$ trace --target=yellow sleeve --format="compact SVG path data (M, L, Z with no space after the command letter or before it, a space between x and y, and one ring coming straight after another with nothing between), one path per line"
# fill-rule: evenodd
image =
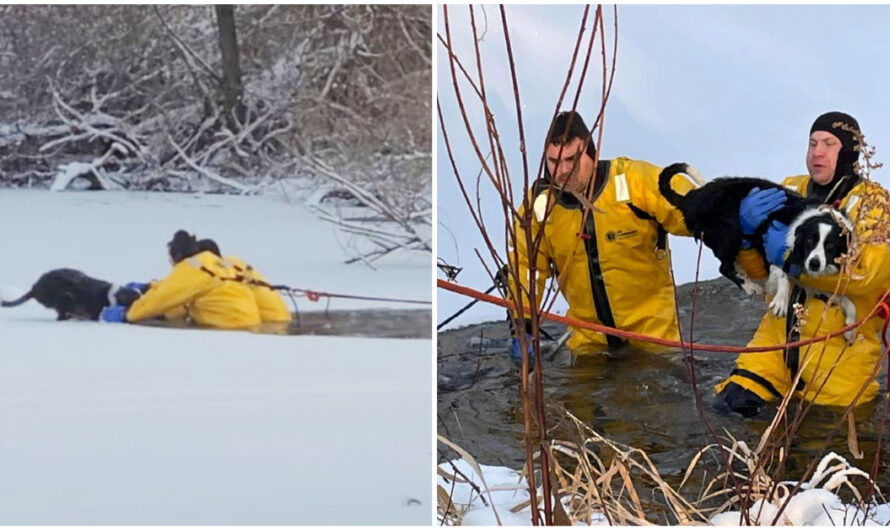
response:
M768 272L765 260L759 251L754 248L749 249L741 249L738 254L736 259L738 264L742 267L749 277L756 280L762 279L768 277Z
M668 233L680 236L691 236L682 213L663 196L658 189L658 176L662 169L649 163L639 162L645 183L643 194L643 204L636 205L642 208L658 222ZM690 190L696 188L695 184L682 174L678 174L671 179L671 187L680 194L684 195Z
M890 222L890 218L887 214L887 204L879 204L873 207L869 206L867 212L862 212L862 198L848 215L854 226L855 239L860 242L861 257L856 264L851 274L843 272L837 274L814 277L803 274L800 279L800 284L827 292L834 292L841 281L840 292L847 295L858 296L873 293L881 293L890 287L890 245L875 234L876 230L886 229ZM883 198L886 202L886 193Z
M183 260L173 268L171 272L165 279L153 284L151 288L141 297L131 305L126 314L127 321L135 322L155 317L166 313L180 306L186 305L196 294L204 290L213 280L211 276Z
M186 306L177 306L163 314L164 320L169 321L173 321L184 320L188 315L188 311Z
M531 226L527 228L523 226L525 210L524 206L519 209L519 215L514 224L515 241L508 249L507 261L509 268L507 284L508 288L508 298L515 301L518 293L521 305L531 307L529 287L530 264L533 260L529 255L528 234L532 242L537 237L541 230L541 226L536 216L536 211L543 216L549 197L549 192L543 192L533 199L538 203L536 208L533 202L531 221ZM536 273L535 298L534 305L538 308L542 298L542 294L546 286L546 282L550 275L549 256L549 248L546 240L541 233L541 241L534 259ZM518 278L519 286L515 285Z

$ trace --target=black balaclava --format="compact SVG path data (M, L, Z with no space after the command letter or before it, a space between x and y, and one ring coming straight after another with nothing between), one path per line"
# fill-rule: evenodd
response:
M848 114L836 111L832 111L819 116L814 122L810 131L810 135L816 131L823 131L831 133L841 141L842 147L838 154L835 173L831 182L825 185L819 185L811 180L811 195L824 201L829 199L828 195L834 190L831 199L838 199L844 196L858 180L858 176L854 170L854 165L859 158L860 148L859 138L861 131L857 120ZM847 181L838 185L840 179L845 177Z
M561 111L554 119L552 123L548 140L548 144L563 144L577 138L587 142L586 153L592 160L596 160L596 150L591 137L591 133L580 114L575 111ZM544 168L545 179L549 182L551 181L551 175L545 163Z

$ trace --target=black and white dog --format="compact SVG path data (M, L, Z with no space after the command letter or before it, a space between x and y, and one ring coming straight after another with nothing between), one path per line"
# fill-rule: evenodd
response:
M666 199L682 212L687 227L696 239L701 241L712 250L720 262L720 272L750 295L761 294L761 290L736 263L743 237L739 216L740 203L753 188L784 190L787 198L784 206L771 214L755 231L755 236L762 236L771 221L776 220L790 226L786 241L791 252L783 267L771 266L768 287L776 293L769 307L779 317L785 316L790 295L789 271L806 273L813 276L838 273L838 259L848 251L852 226L845 216L814 199L808 199L769 180L749 177L725 177L706 182L695 169L684 163L677 163L664 168L659 176L659 190ZM700 187L690 190L684 197L670 187L671 178L678 173L685 173L696 181ZM854 322L856 317L855 306L845 297L838 297L848 324ZM757 237L755 243L763 251L761 239ZM846 337L851 340L852 333Z
M43 274L26 294L16 300L0 302L1 307L12 307L20 305L33 298L42 305L57 312L59 320L66 320L71 318L91 320L98 320L101 312L105 307L116 304L128 307L141 295L135 290L117 286L111 283L93 278L79 271L71 269L56 269Z
M791 293L789 275L796 277L802 272L810 276L838 274L842 257L847 254L854 244L852 223L841 213L826 206L806 210L798 216L790 226L786 238L786 244L791 251L782 268L771 264L768 288L774 295L769 307L777 317L782 317L786 315ZM845 296L837 294L836 299L845 316L845 325L853 324L856 320L857 312L854 304ZM855 338L855 330L849 330L844 334L848 343L852 344ZM816 295L813 289L805 288L808 297Z

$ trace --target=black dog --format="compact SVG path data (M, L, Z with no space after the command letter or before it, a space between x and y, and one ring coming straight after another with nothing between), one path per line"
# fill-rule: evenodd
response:
M675 163L663 169L659 176L659 190L665 198L682 212L687 227L695 238L709 247L720 262L720 273L732 281L750 295L761 293L760 287L750 280L742 269L736 267L736 260L743 238L739 217L740 203L753 188L768 189L783 189L787 196L786 205L771 214L756 230L754 244L763 251L761 237L772 220L777 220L789 226L803 211L822 205L818 200L805 198L769 180L745 177L723 177L706 183L694 168L684 163ZM684 197L670 187L671 178L678 173L689 174L701 187L690 190Z
M116 304L128 307L141 295L134 289L119 288L108 282L93 278L73 269L55 269L42 275L28 293L16 300L0 302L1 307L12 307L20 305L33 298L45 307L55 310L58 314L58 320L66 320L72 318L98 320L101 312L107 306Z
M852 224L843 214L824 205L816 199L808 199L769 180L746 177L731 177L719 178L707 183L695 169L684 163L677 163L664 168L659 176L659 190L665 198L682 212L687 227L693 235L711 249L720 262L720 272L750 295L759 294L762 290L735 264L743 237L739 217L740 203L753 188L768 189L782 189L786 194L786 204L771 214L755 231L754 245L763 252L762 236L770 222L777 220L789 226L786 242L791 251L782 268L771 265L768 285L775 294L769 307L777 317L785 317L790 296L790 281L788 273L795 277L804 272L812 276L838 273L838 260L849 248L848 238L853 232ZM670 187L670 178L679 173L689 174L701 186L681 196ZM847 324L855 322L856 310L851 301L842 295L837 300L845 314ZM848 341L852 341L853 331L845 333Z

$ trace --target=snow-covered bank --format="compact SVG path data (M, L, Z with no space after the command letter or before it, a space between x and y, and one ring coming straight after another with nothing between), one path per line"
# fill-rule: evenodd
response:
M280 336L233 332L171 329L89 322L56 322L54 313L33 302L0 313L0 524L429 524L431 520L431 341L334 337ZM223 251L241 255L276 282L335 292L430 299L430 257L409 254L382 259L377 272L361 265L347 266L330 228L299 207L265 197L108 193L64 193L0 190L0 248L4 249L1 284L27 289L43 271L69 266L114 282L161 277L169 271L165 245L175 230L182 227L218 241ZM332 309L388 305L334 299Z
M776 526L890 526L890 504L871 505L866 512L845 503L832 491L843 485L846 478L863 472L849 466L846 461L831 453L822 460L815 473L818 478L802 484L799 491L789 499L784 507L785 499L781 497L772 503L761 500L756 500L748 511L752 524L771 527L776 520ZM465 478L454 481L438 476L438 484L452 499L451 513L457 514L461 526L485 526L501 524L515 526L531 526L531 508L528 503L530 496L525 478L518 471L502 466L479 465L478 469L463 459L453 460L454 467L448 464L439 465L447 475L454 474L454 468ZM714 516L710 521L714 526L738 526L746 524L739 511L726 511ZM604 514L598 512L591 520L591 526L608 526L609 522ZM790 489L795 485L789 482L784 484Z

